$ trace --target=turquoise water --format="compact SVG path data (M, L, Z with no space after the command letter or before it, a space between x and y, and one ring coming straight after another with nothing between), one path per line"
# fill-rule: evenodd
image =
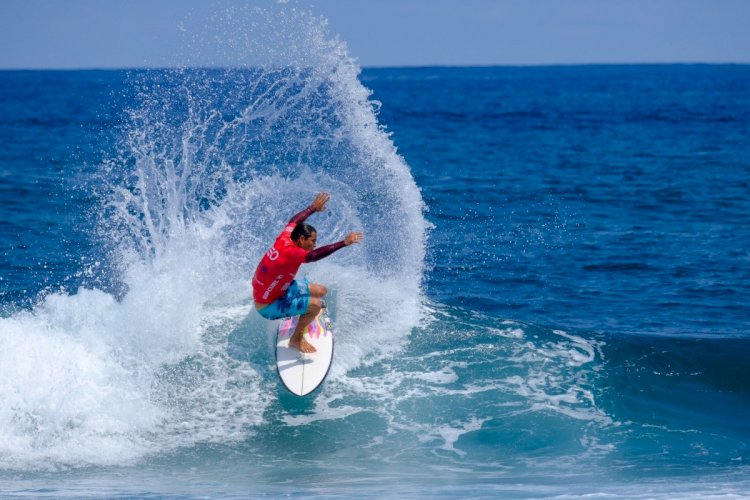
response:
M750 403L749 275L750 69L746 66L618 66L362 69L314 16L281 8L278 12L240 11L228 22L238 36L221 42L196 39L196 49L236 53L237 69L0 73L0 383L0 493L4 496L165 496L584 497L666 498L746 496ZM294 398L279 383L273 362L273 326L252 311L249 280L259 258L283 224L321 189L333 194L328 213L313 216L322 243L339 239L353 228L366 232L366 243L304 268L305 275L330 287L336 342L335 364L324 386L310 398ZM252 41L253 28L269 36L263 44Z

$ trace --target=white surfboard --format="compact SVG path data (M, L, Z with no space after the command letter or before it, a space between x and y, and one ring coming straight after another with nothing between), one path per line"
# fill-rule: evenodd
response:
M297 324L298 317L287 318L281 321L279 325L276 342L276 362L279 375L286 388L295 395L302 396L309 394L319 387L326 377L331 366L333 354L333 335L330 329L330 319L328 315L328 309L324 308L307 328L304 334L304 338L317 349L313 355L302 356L299 350L288 347L289 340L292 335Z

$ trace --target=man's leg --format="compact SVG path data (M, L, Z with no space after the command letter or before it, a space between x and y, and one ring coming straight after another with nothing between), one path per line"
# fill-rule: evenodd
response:
M297 349L304 353L313 353L317 350L304 339L303 333L305 328L313 321L320 311L323 303L322 298L327 293L327 289L321 285L313 283L309 285L310 296L311 295L308 307L307 312L299 317L297 325L293 334L289 342L289 347Z
M315 283L311 283L308 288L310 292L311 297L318 298L323 298L327 293L327 289L325 286Z

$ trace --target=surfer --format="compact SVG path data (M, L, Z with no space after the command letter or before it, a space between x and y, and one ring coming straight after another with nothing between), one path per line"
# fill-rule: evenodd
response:
M253 296L257 312L266 319L277 319L298 315L299 319L288 346L304 353L313 353L317 350L303 338L303 331L315 318L323 306L323 298L327 292L326 286L315 283L308 283L307 279L299 281L294 279L301 264L317 261L346 246L361 242L365 236L360 232L350 232L345 239L316 249L317 235L316 229L304 222L312 213L324 211L331 196L326 193L318 193L313 201L308 207L292 217L273 245L265 254L256 269L253 281Z

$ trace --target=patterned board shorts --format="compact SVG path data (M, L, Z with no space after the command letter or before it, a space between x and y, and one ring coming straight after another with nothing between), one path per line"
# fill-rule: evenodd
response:
M258 313L265 318L271 320L294 316L301 315L306 313L309 305L310 297L309 284L306 278L299 282L296 280L292 281L284 295L275 301L262 308L257 309Z

